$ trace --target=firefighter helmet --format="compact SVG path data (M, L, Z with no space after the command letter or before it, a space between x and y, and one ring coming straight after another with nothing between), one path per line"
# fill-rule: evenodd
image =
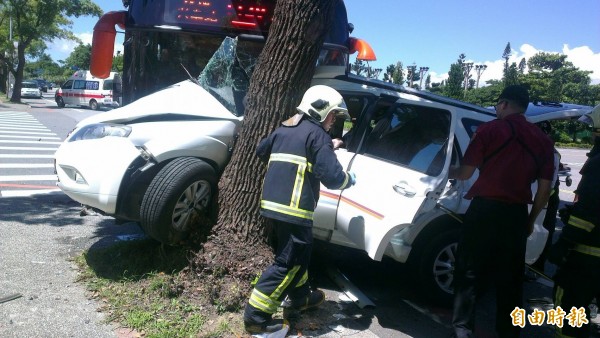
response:
M580 117L579 120L580 121L589 125L593 128L595 133L600 133L600 105L598 105L595 107L589 112Z
M339 115L343 115L346 119L350 119L344 99L336 90L328 86L322 85L316 85L309 88L305 93L300 104L296 109L300 112L308 115L320 122L324 121L329 113L333 111Z

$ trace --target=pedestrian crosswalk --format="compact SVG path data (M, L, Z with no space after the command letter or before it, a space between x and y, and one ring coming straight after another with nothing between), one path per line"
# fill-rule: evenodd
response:
M27 112L11 111L0 111L0 197L26 196L39 193L59 191L56 185L57 177L54 171L53 159L62 139L41 123L33 116Z

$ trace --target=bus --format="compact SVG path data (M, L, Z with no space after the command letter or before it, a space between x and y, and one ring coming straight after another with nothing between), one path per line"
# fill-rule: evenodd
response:
M109 12L102 16L94 28L90 71L94 77L107 78L111 72L117 26L124 30L124 61L122 73L122 105L126 104L175 83L198 76L226 37L238 38L238 49L242 50L248 68L253 66L264 45L272 19L277 0L212 0L208 1L186 0L122 0L126 10ZM368 61L375 60L375 54L367 42L350 36L353 26L348 22L345 4L340 0L335 10L334 21L328 33L318 62L325 65L343 66L346 71L350 70L349 55L358 52L358 59ZM249 77L252 69L247 69Z

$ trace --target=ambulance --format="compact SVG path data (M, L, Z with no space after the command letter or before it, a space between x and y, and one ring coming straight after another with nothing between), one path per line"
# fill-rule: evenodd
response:
M122 87L122 81L120 75L115 72L110 72L110 76L105 79L94 77L89 70L78 70L59 88L55 91L55 100L58 106L62 108L66 105L87 106L93 110L97 110L102 107L110 107L115 108L120 106Z

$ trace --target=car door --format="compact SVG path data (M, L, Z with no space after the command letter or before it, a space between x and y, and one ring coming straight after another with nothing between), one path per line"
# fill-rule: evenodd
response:
M72 95L73 80L68 80L60 87L59 92L61 93L63 101L66 104L73 104L71 95Z
M420 214L433 208L447 181L447 173L451 158L455 125L452 112L447 106L415 99L409 100L401 98L381 115L375 116L368 121L370 130L365 133L358 152L343 150L337 150L338 159L343 166L356 174L357 180L356 185L340 192L322 187L321 196L315 217L315 227L333 229L333 236L341 235L348 241L347 245L365 250L372 259L380 260L392 235L410 224ZM321 211L329 208L337 203L337 211L334 222L318 217Z
M88 102L87 103L87 98L85 97L86 85L87 81L85 80L75 80L73 86L73 92L72 90L73 98L73 104L83 106L87 106Z

